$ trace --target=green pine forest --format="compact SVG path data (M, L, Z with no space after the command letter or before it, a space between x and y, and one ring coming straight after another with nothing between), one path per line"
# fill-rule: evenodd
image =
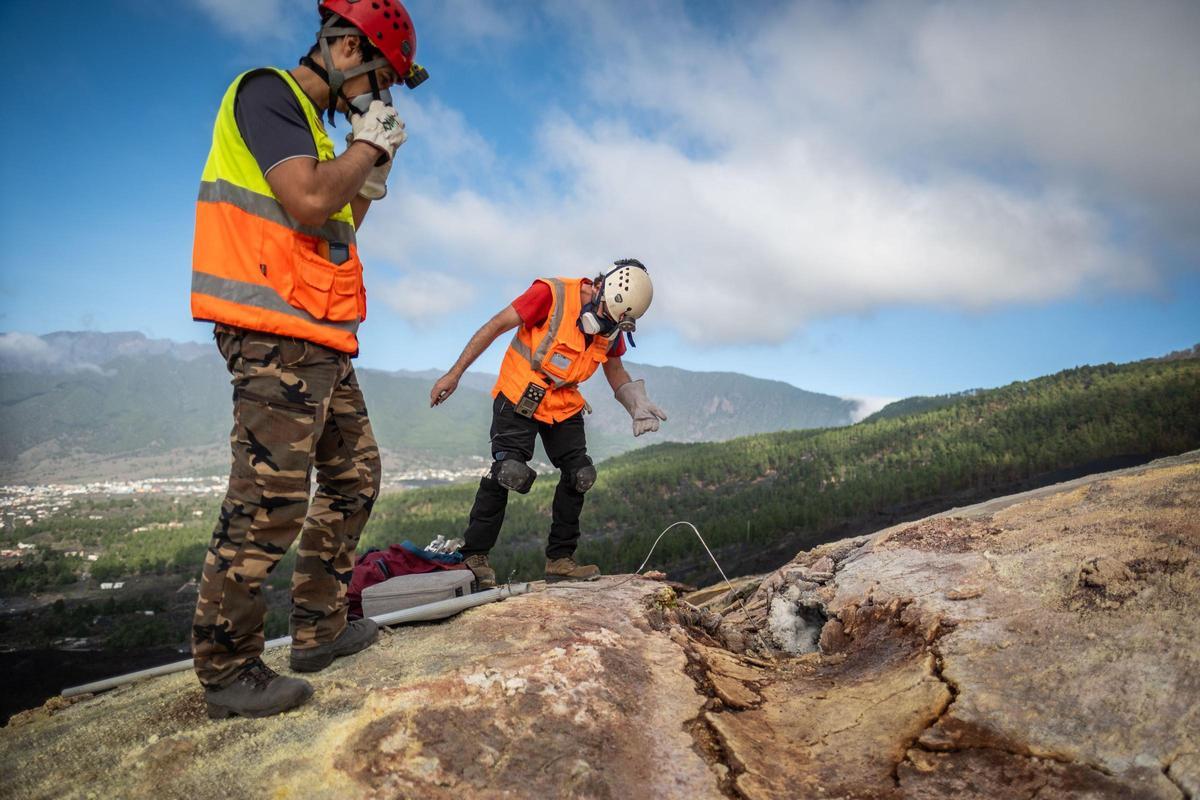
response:
M695 523L730 575L769 569L788 560L797 551L853 533L885 526L911 508L918 516L1028 487L1040 475L1092 466L1103 468L1116 457L1171 455L1200 447L1200 359L1187 359L1082 367L1027 382L952 397L947 405L902 416L883 415L849 427L756 435L719 443L656 445L604 462L583 513L584 535L577 558L599 564L607 574L636 569L661 530L678 519ZM408 539L423 544L438 534L460 535L476 487L462 484L383 497L364 536L367 547ZM499 577L537 578L545 561L542 552L557 473L541 476L528 496L511 495L504 529L492 559ZM706 583L717 576L699 544L684 525L664 537L649 564L680 579Z

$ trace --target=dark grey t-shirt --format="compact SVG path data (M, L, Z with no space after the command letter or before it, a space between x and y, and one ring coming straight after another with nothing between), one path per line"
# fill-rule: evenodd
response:
M299 100L284 79L272 71L261 71L244 78L237 92L234 111L236 123L243 138L263 173L285 160L297 157L317 158L318 154L308 122Z

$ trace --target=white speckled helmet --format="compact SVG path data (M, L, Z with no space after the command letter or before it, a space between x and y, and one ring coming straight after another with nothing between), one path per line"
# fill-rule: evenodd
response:
M653 296L653 287L646 268L637 259L624 259L615 262L615 268L603 276L601 300L605 314L615 322L638 320L650 306Z

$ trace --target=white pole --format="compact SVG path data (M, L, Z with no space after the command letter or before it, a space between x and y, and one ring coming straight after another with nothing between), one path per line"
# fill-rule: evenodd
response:
M532 589L529 583L506 584L506 585L492 589L371 617L379 625L392 625L408 622L443 619L468 608L501 600L507 597L527 593ZM101 692L143 679L164 675L192 668L194 662L189 659L118 676L74 687L64 689L61 696L66 698L88 693ZM264 651L288 645L292 641L290 635L265 642Z

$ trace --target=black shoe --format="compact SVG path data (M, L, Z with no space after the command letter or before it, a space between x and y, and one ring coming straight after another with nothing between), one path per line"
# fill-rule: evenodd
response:
M290 655L290 666L292 670L300 672L313 672L321 670L329 666L335 658L359 652L375 642L378 637L378 625L370 617L349 621L340 635L332 642L305 649L292 648Z
M275 715L304 703L313 695L313 687L303 679L280 676L256 658L245 665L235 680L229 685L219 689L207 688L205 694L208 716L212 719L221 719L236 716L257 718Z

